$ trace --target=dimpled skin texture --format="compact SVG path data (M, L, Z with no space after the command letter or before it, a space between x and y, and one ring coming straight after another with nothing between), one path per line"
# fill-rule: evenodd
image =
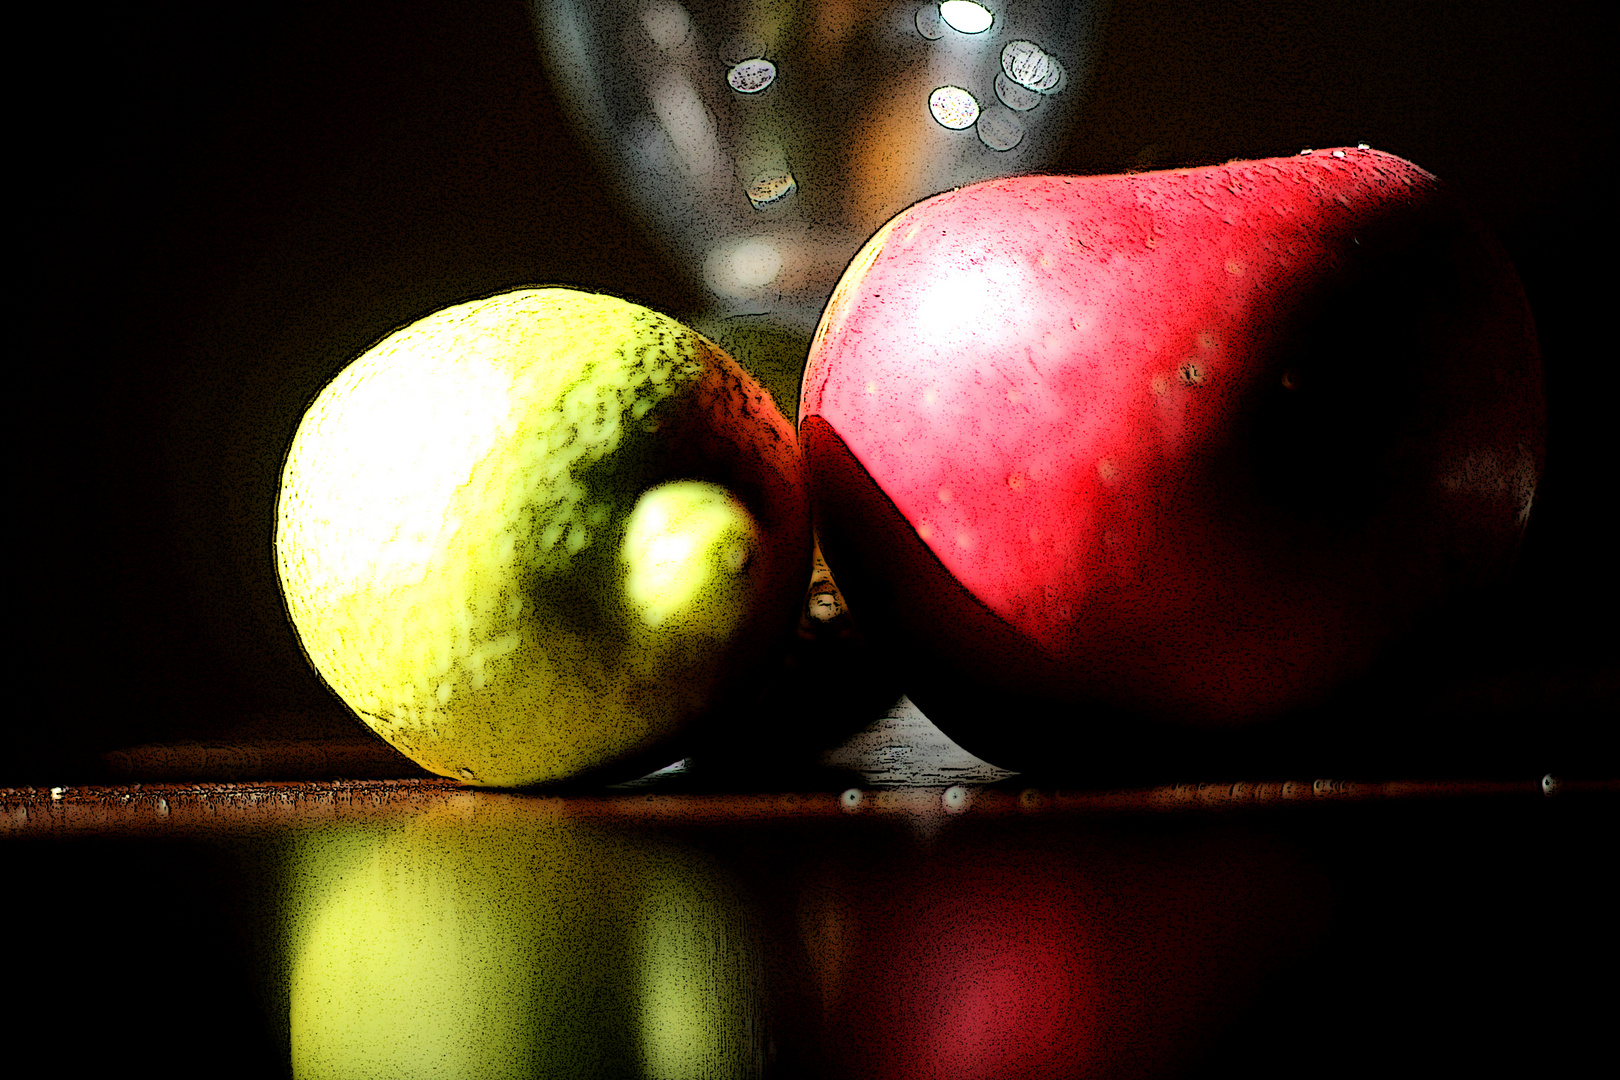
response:
M1544 411L1536 333L1516 277L1497 245L1451 206L1432 175L1390 154L1347 148L1193 170L1106 177L1022 177L986 182L922 201L886 225L849 267L824 315L808 363L799 413L823 551L853 605L914 646L925 666L1038 697L1093 701L1169 719L1221 726L1309 704L1369 664L1392 634L1457 587L1492 579L1513 559L1542 466Z
M338 695L374 730L426 769L479 785L522 786L569 778L657 747L709 709L779 628L791 624L809 560L809 515L794 435L767 395L718 348L670 319L618 299L564 289L527 289L444 309L389 336L341 372L311 405L288 453L279 502L276 551L284 598L308 657ZM643 617L624 587L640 544L625 544L627 524L648 490L671 480L696 482L698 502L709 507L693 568L701 588L656 619Z

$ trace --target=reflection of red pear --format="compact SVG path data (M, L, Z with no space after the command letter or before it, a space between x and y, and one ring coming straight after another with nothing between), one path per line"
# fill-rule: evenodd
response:
M822 986L828 1049L834 1074L915 1080L1156 1076L1185 1063L1322 926L1324 889L1295 857L1270 843L1238 833L1197 836L1138 835L1127 840L1068 837L946 844L929 855L856 853L823 869L825 879L808 891L802 929Z
M868 611L933 665L1007 692L1056 697L1218 727L1314 704L1372 662L1390 638L1457 589L1494 578L1513 559L1541 467L1544 416L1535 332L1517 279L1495 242L1454 209L1428 173L1387 154L1350 149L1180 172L1106 177L1024 177L978 184L921 202L886 225L853 262L825 311L805 375L799 414L827 558L857 611ZM937 721L971 750L976 732ZM1047 746L1059 733L1028 733Z

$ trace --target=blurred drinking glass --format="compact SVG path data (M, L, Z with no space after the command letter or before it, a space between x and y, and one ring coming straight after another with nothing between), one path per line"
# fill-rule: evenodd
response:
M993 177L1040 172L1054 160L1071 130L1091 68L1103 0L953 0L927 4L866 0L535 0L535 20L543 57L568 119L585 137L620 198L701 293L704 310L676 313L715 339L758 375L791 417L810 335L840 274L865 240L890 217L928 195Z

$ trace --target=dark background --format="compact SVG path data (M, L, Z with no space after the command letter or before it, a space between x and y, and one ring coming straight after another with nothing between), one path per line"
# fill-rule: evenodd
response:
M21 665L0 762L0 786L78 784L102 777L101 753L120 746L278 731L351 735L356 727L305 665L277 597L269 544L276 476L302 409L335 370L387 330L448 304L511 285L546 282L605 289L678 316L698 302L628 219L560 117L541 68L526 7L516 0L80 6L57 9L48 32L18 40L20 58L37 64L12 114L23 129L12 171L24 180L23 341L11 414L20 498ZM1428 653L1449 688L1456 769L1533 778L1548 770L1613 777L1613 558L1603 522L1614 504L1612 22L1595 2L1358 2L1117 0L1073 143L1054 171L1091 173L1261 157L1360 141L1414 160L1470 197L1515 259L1539 325L1546 366L1549 429L1546 473L1519 566L1501 593L1442 627ZM1599 998L1579 987L1613 977L1598 872L1614 834L1612 807L1551 800L1493 808L1345 811L1294 828L1332 879L1341 914L1332 935L1218 1046L1209 1074L1285 1062L1332 1074L1567 1068L1598 1048ZM246 1001L239 883L213 848L134 848L112 841L11 848L7 889L33 943L16 968L80 999L79 1019L101 1029L104 1060L202 1064L228 1042L250 1058L270 1044ZM96 988L134 978L213 989L187 998L130 991L90 1008ZM65 1063L90 1044L61 1040Z

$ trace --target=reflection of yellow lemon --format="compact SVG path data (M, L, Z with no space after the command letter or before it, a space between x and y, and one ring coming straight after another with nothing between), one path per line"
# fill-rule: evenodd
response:
M432 771L480 785L517 786L557 780L641 756L705 712L795 619L810 561L809 517L793 430L760 387L711 342L659 314L614 298L562 289L528 289L445 309L390 335L340 373L311 405L289 450L279 499L276 550L284 598L310 660L341 698L390 743Z
M466 814L428 812L402 824L325 829L302 837L291 862L283 924L292 1064L297 1078L454 1076L505 1077L721 1078L757 1076L766 1055L760 957L748 919L724 877L693 852L655 837L598 829L530 804L504 809L468 792Z

